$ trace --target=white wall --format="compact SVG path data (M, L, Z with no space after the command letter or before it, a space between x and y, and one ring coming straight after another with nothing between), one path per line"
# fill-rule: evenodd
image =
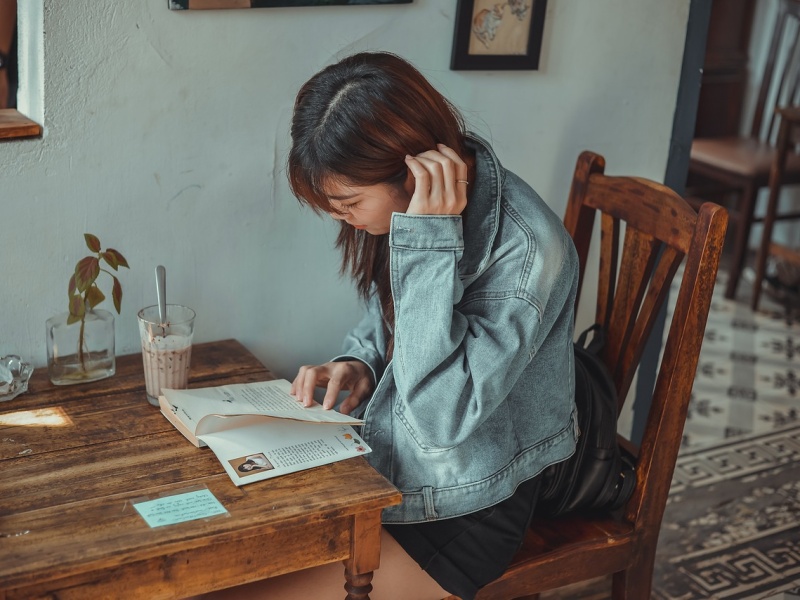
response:
M296 88L322 66L353 51L384 49L409 58L464 111L476 131L492 138L501 161L529 181L559 214L563 214L574 161L580 151L588 147L607 156L607 171L663 179L666 162L690 0L549 0L541 65L539 72L453 72L448 69L455 11L452 0L415 0L411 5L211 11L169 11L166 0L115 2L45 0L29 21L43 25L43 55L37 58L43 84L44 139L0 143L0 274L0 355L16 352L41 367L46 361L44 320L66 309L66 285L75 262L85 254L82 233L91 232L125 254L133 268L120 274L125 294L116 327L118 355L139 351L135 312L155 300L154 266L167 266L169 299L197 309L196 341L236 337L279 375L291 378L299 364L324 360L337 351L341 337L360 312L349 283L339 278L333 224L299 208L288 192L284 171L291 108ZM34 109L38 90L33 69Z

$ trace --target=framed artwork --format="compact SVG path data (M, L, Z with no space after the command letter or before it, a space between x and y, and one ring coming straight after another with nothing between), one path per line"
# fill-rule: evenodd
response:
M171 10L204 9L224 9L257 8L287 7L310 6L355 5L398 4L408 4L413 0L168 0L168 5Z
M451 64L451 70L538 70L546 7L546 0L458 0Z

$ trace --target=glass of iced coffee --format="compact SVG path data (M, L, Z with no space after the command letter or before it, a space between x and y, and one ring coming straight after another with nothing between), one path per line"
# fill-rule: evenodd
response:
M166 304L166 322L161 322L157 305L146 307L137 312L141 339L147 400L155 406L159 405L158 398L162 388L175 389L185 389L188 385L195 311L182 305Z

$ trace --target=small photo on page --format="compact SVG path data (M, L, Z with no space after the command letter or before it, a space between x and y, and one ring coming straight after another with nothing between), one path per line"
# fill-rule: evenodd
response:
M263 453L256 453L228 461L240 478L244 478L250 475L254 475L261 472L274 469L274 467Z

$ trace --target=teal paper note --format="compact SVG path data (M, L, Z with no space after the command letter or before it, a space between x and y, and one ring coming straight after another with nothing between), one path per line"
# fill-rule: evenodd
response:
M135 508L151 528L168 525L225 514L227 514L227 510L223 506L207 488L195 491L173 495L134 504Z

